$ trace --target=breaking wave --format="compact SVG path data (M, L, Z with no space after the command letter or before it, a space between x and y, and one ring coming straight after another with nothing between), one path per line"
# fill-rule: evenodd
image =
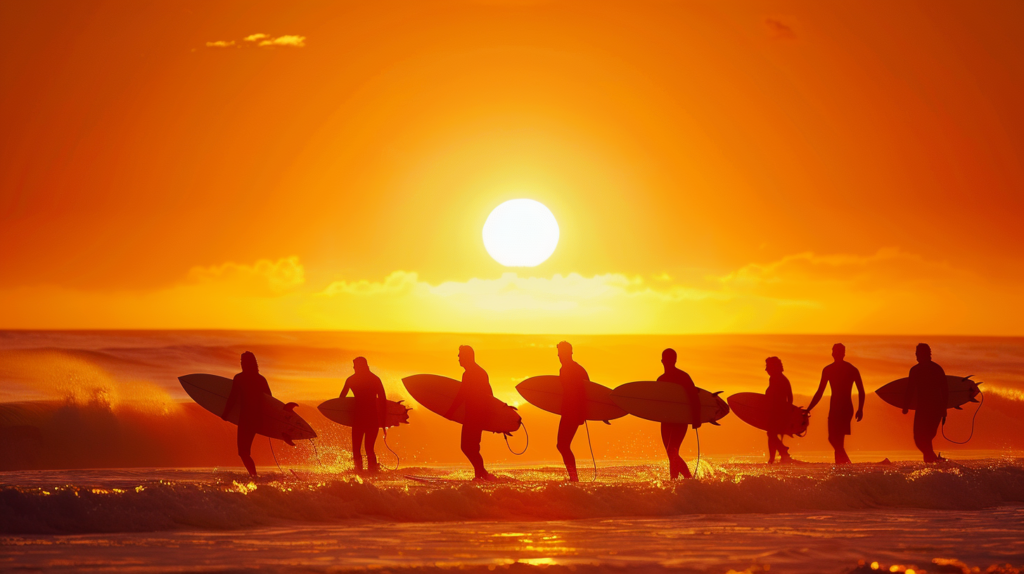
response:
M371 481L353 476L285 481L284 477L256 484L238 475L205 475L205 480L146 480L142 473L102 486L46 486L48 480L59 485L60 475L0 488L0 532L9 534L147 531L194 528L231 529L303 523L373 520L400 522L485 520L514 521L737 513L780 513L898 508L969 510L1024 503L1024 467L1019 460L978 461L968 466L926 467L922 465L864 466L834 470L826 464L795 471L776 472L743 465L710 468L706 479L673 483L635 480L646 471L624 466L595 484L570 485L552 480L538 471L521 471L504 483L485 485L456 482L415 482L395 473ZM75 484L88 483L77 477Z

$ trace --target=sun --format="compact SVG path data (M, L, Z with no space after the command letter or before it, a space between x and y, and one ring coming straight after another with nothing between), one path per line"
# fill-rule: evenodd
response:
M534 267L542 263L552 255L559 241L559 226L552 212L542 204L532 199L513 199L505 202L496 207L487 218L482 231L484 245L488 253L499 263L507 267Z

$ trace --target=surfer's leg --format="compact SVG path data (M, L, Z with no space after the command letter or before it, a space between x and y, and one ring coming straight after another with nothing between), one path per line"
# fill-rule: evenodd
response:
M375 444L379 431L379 427L374 426L365 432L365 449L367 461L367 467L370 472L379 472L379 465L375 453Z
M255 463L251 456L251 446L256 434L255 430L248 427L239 426L237 432L237 445L238 453L246 469L252 477L257 476Z
M937 416L930 412L915 411L914 426L914 437L916 446L922 453L925 462L936 462L938 458L933 449L932 442L937 433L939 423L941 422L941 415Z
M480 453L480 447L482 435L482 429L469 425L463 424L461 436L461 447L464 454L471 463L474 469L475 478L486 478L487 474L482 457Z
M684 459L680 456L679 451L687 433L687 425L679 425L679 428L674 433L673 439L672 452L676 460L676 465L678 472L682 474L684 478L692 478L692 475Z
M563 416L560 420L557 437L557 448L561 455L569 476L570 481L578 482L578 476L575 458L571 450L571 444L579 425L574 424Z
M671 425L668 423L661 423L661 434L663 445L666 451L667 457L669 462L670 478L675 479L678 475L678 470L675 459L672 452L671 445L672 441L671 430Z
M364 469L363 464L363 459L361 453L361 444L366 433L362 425L357 424L352 426L352 447L354 467L356 471L361 471Z
M776 444L777 438L773 433L769 432L767 433L768 439L769 458L768 462L769 464L774 463L776 454Z

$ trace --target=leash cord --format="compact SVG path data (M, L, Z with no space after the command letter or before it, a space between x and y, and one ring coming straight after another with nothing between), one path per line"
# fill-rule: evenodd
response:
M972 418L971 431L968 439L962 442L955 441L947 437L945 433L945 421L942 425L942 434L943 438L952 443L960 445L967 444L973 436L976 418L984 402L984 394L980 391L981 400Z
M699 433L699 429L694 429L695 434L697 443L697 459L696 464L693 475L694 478L699 478L701 455Z
M529 444L529 436L528 431L524 423L520 423L526 435L526 445L521 452L515 452L511 447L508 441L508 434L503 434L504 439L506 443L507 447L512 454L519 456L525 453L528 448Z
M597 478L597 474L596 459L593 451L591 439L589 431L589 426L585 419L585 425L587 433L588 440L588 444L592 458L594 471L594 476L592 482L596 482Z
M398 454L388 445L387 440L386 434L383 435L383 441L387 449L395 456L396 460L396 467L391 471L397 471L400 465L400 458Z
M276 456L276 454L273 447L272 440L269 436L268 439L268 443L274 459L280 472L283 473L283 470Z

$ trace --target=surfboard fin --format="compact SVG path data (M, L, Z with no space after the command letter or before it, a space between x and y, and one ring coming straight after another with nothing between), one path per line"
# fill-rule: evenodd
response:
M610 426L612 424L607 420L603 420L602 422L605 424Z
M961 406L957 406L953 408L956 410L963 410ZM978 402L976 401L975 401L972 399L973 402Z
M294 408L298 406L298 404L293 402L288 402L290 403L285 404L284 409L285 410L289 412L293 412Z
M708 421L709 423L715 426L722 426L716 421Z
M287 444L293 447L295 447L296 446L288 434L282 434L282 440Z
M719 392L711 393L716 396L719 395L725 391L717 391Z

